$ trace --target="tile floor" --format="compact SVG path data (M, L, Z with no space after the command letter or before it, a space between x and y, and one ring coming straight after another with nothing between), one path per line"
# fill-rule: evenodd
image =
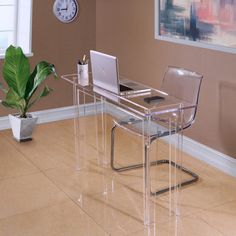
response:
M169 216L168 203L169 195L165 194L153 200L153 208L156 224L146 229L142 223L143 216L142 185L142 170L131 171L121 174L114 173L109 167L102 167L98 165L98 160L94 157L98 154L92 145L87 146L86 152L87 158L84 169L80 171L75 170L76 163L73 131L73 119L39 125L35 131L33 141L24 143L18 143L13 140L9 130L0 132L0 236L98 236L103 235L126 236L130 235L167 236L177 235L175 231L175 216ZM183 188L181 192L180 209L181 214L178 225L178 235L183 236L236 236L236 179L226 175L207 165L185 154L183 155L184 165L197 172L200 176L200 181L194 185ZM121 155L125 155L121 162L133 161L141 153L138 147L139 141L120 132L116 150ZM164 166L160 171L153 171L152 175L157 184L162 184L166 170ZM167 149L165 143L159 142L158 147L158 154L165 156ZM94 142L92 135L90 142ZM88 124L88 133L90 128Z

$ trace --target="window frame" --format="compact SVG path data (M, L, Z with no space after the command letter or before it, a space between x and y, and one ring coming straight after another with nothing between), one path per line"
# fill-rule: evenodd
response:
M11 29L11 33L13 30L13 41L12 45L16 46L20 46L18 41L20 37L18 36L20 35L19 30L20 29L19 18L20 4L23 4L25 0L15 0L15 4L12 6L16 6L14 8L14 27L12 31ZM28 4L30 5L29 14L29 21L30 19L28 30L28 36L29 36L28 40L29 40L27 44L28 52L24 52L27 57L33 56L32 47L32 18L33 4L33 0L27 0L29 1ZM5 57L5 51L3 54L0 50L0 59L4 59ZM13 4L0 4L0 8L2 6L10 6ZM10 30L6 30L5 32L10 32ZM4 32L4 30L0 30L0 32Z

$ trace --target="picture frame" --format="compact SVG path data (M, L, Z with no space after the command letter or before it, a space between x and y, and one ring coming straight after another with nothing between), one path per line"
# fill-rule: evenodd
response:
M188 0L155 0L155 38L158 40L162 40L170 42L188 45L198 47L221 51L231 53L236 53L236 0L230 1L225 1L205 0L201 1L195 0L190 1Z

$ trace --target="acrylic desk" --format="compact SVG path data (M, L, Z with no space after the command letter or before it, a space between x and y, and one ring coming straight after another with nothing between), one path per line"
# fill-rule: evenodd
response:
M123 96L118 95L97 87L91 83L85 84L78 83L77 74L62 75L62 78L73 85L73 98L75 109L75 130L77 157L77 167L78 171L83 169L87 158L86 153L87 145L92 146L99 164L105 168L109 169L110 157L110 145L111 123L126 119L128 116L130 120L138 120L142 127L139 146L144 165L143 172L143 221L145 225L150 225L155 221L152 210L153 198L151 194L150 159L152 154L150 154L148 149L145 155L144 148L149 149L150 143L150 137L154 125L162 122L162 126L170 130L170 138L167 140L169 160L173 160L181 166L182 132L178 132L181 128L184 109L191 108L195 105L185 103L160 91L151 88L150 92L136 94L131 94ZM176 187L174 190L169 192L169 209L170 213L178 213L178 199L180 188ZM181 172L176 169L169 168L169 186L178 184L181 177ZM161 100L163 101L147 103L144 97L162 96L166 99ZM89 117L89 125L84 125L84 121L85 117ZM126 132L132 132L135 130L130 129ZM173 129L176 134L173 136Z

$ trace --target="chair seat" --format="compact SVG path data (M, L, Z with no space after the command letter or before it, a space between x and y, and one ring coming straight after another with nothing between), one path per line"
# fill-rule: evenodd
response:
M167 121L158 121L160 122L154 121L144 121L135 119L132 117L127 117L120 120L114 120L115 125L137 135L142 136L153 138L157 138L169 135L171 133L175 132L175 129L173 128L169 130L168 128Z

